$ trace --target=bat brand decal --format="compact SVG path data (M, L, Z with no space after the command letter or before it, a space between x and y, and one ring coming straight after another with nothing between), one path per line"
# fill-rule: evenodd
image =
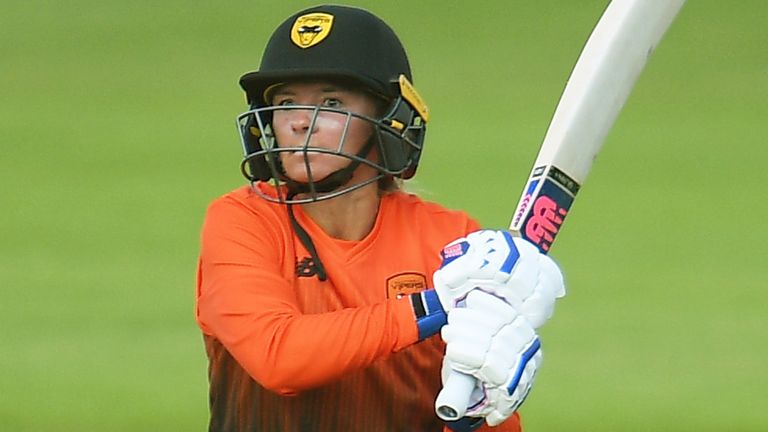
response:
M537 245L542 252L548 252L572 204L574 197L548 177L544 182L538 195L532 204L532 208L521 232L526 239Z
M574 196L579 192L580 186L577 182L560 169L553 165L548 172L548 176L563 188L570 192Z
M527 238L539 246L544 252L548 250L559 230L567 213L567 209L558 206L556 202L547 196L540 196L533 205L533 210L532 215L525 228Z
M333 15L322 13L311 13L298 17L295 21L291 30L291 39L295 45L301 48L308 48L318 44L326 38L330 32L333 24Z
M537 179L530 182L528 187L526 190L525 195L521 202L513 220L512 226L517 226L523 216L526 212L529 206L531 199L538 184L539 180Z

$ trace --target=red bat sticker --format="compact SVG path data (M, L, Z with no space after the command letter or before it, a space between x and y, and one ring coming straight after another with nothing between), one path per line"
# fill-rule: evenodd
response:
M525 228L525 233L528 240L536 244L544 252L548 251L550 246L558 232L569 209L559 206L554 200L547 196L540 196L535 202L533 206L532 214Z

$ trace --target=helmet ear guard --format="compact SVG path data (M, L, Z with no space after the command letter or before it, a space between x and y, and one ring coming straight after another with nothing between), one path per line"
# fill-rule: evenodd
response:
M382 120L396 136L386 134L381 150L381 156L385 167L399 177L408 179L414 176L417 168L424 142L426 131L426 124L429 118L429 111L424 101L404 74L400 74L397 81L392 83L397 96L389 112Z
M275 145L275 138L272 132L271 123L271 119L261 119L256 111L250 111L238 117L237 121L245 156L241 163L241 172L250 182L261 181L266 181L273 177L274 173L267 158L268 153L263 150L271 148Z
M381 135L381 141L380 152L382 165L392 174L405 179L413 177L417 167L423 146L426 129L425 121L401 95L396 99L388 113L380 120L385 126Z

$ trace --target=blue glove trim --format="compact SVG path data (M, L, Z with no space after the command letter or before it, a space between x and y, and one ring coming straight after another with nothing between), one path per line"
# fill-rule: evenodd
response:
M510 251L506 259L501 268L501 272L502 271L510 274L520 256L519 251L514 243L513 238L510 232L506 231L501 231L504 237L509 246Z
M480 417L462 417L461 419L454 421L448 422L444 422L447 427L451 430L455 432L471 432L477 429L482 426L484 422L484 418Z
M411 300L417 324L419 336L419 340L423 340L439 332L442 327L447 323L447 315L444 310L435 290L427 290L422 292L411 294Z
M526 365L539 350L541 346L540 340L538 336L537 336L528 348L521 355L522 359L518 366L513 379L510 384L507 388L507 393L511 395L518 386L523 372Z

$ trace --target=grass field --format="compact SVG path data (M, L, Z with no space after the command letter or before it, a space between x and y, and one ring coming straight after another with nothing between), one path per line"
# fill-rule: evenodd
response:
M242 73L256 68L267 36L282 19L310 1L234 1L217 6L213 2L77 0L67 2L6 0L0 4L0 203L0 347L0 423L5 431L66 431L205 430L207 419L206 363L200 336L192 315L198 230L208 201L244 182L238 171L240 151L233 118L245 108L236 80ZM570 292L543 333L546 360L534 392L522 410L527 431L768 431L768 344L766 192L768 181L768 1L690 0L653 57L607 141L552 253L565 271ZM434 115L415 188L427 198L470 211L488 226L505 227L571 67L607 1L368 1L350 2L373 9L395 27L409 50L417 87L430 104Z

